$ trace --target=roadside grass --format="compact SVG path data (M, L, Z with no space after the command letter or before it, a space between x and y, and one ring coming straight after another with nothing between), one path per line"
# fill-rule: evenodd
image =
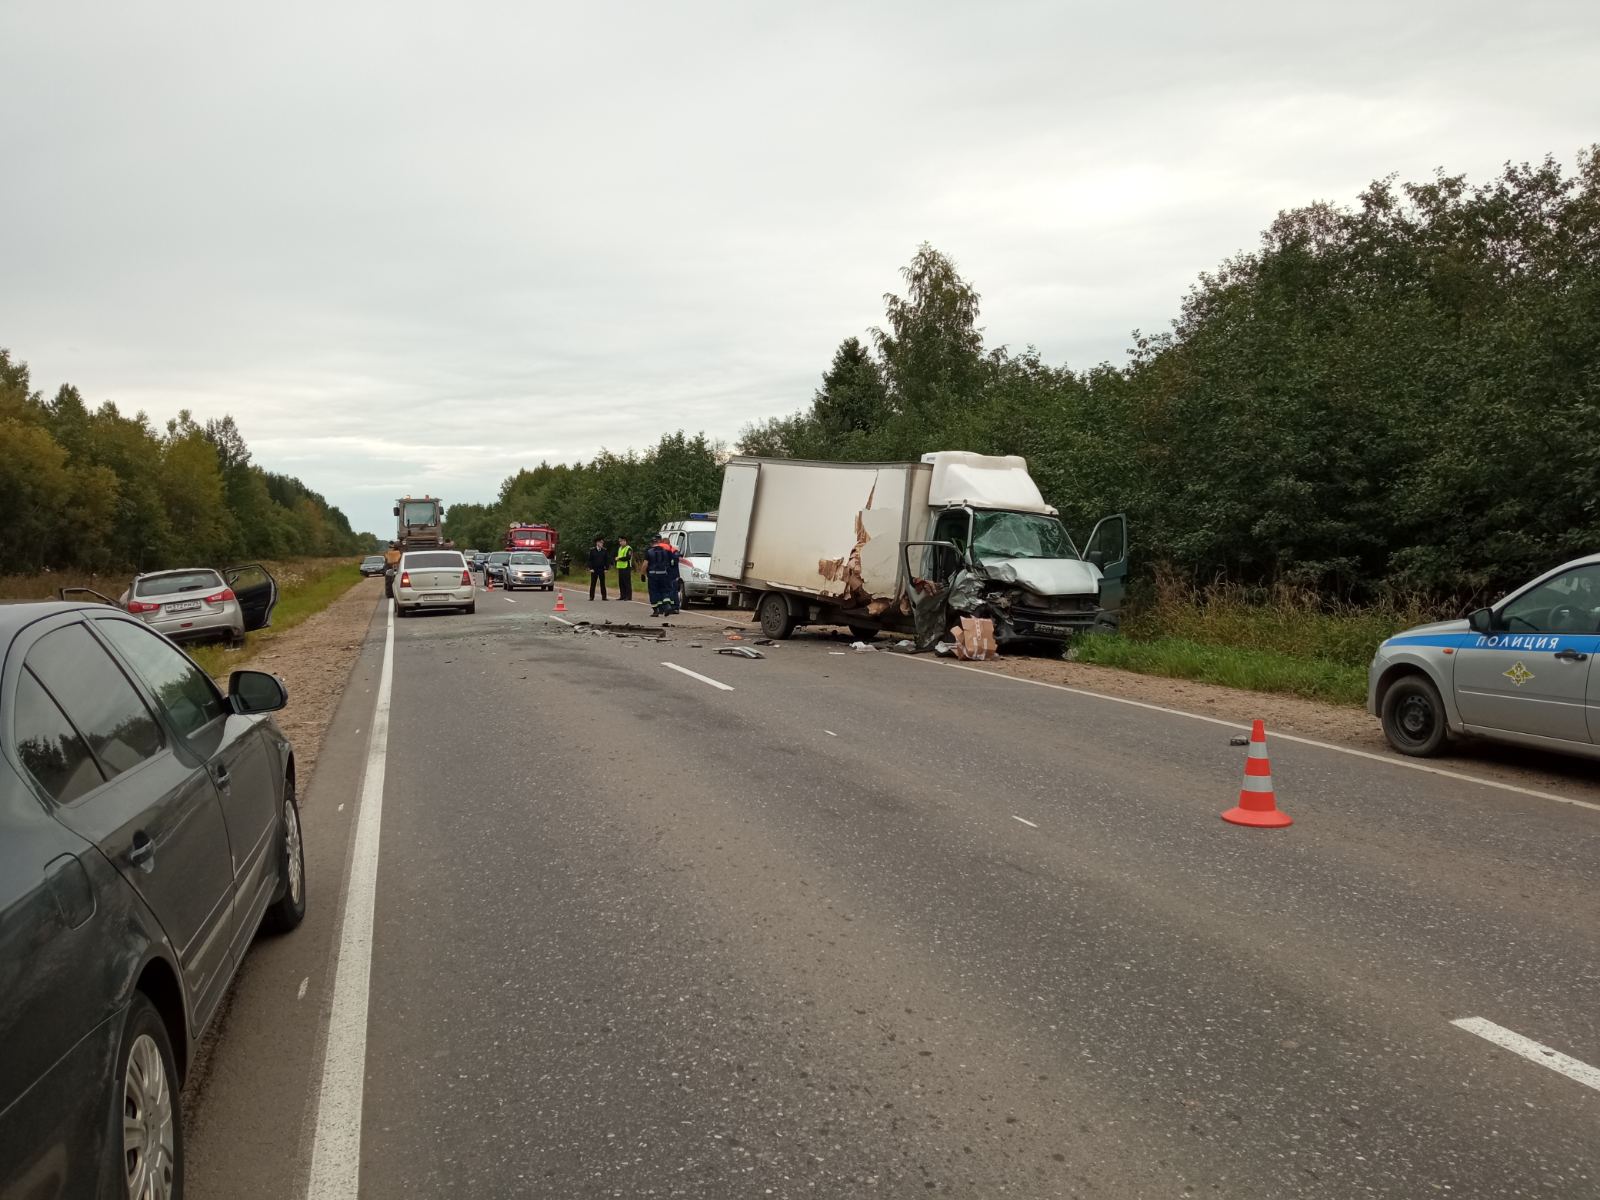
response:
M1311 591L1283 587L1251 589L1225 583L1197 589L1169 575L1159 573L1144 603L1132 605L1125 616L1121 636L1091 636L1075 643L1076 659L1127 670L1345 704L1364 704L1367 668L1377 644L1402 629L1450 615L1416 597L1398 597L1369 607L1329 601Z
M1359 705L1365 702L1367 669L1322 659L1296 657L1271 650L1212 645L1174 637L1140 640L1125 636L1095 634L1080 639L1073 645L1076 660L1145 674L1187 679L1248 690L1287 694L1331 703Z
M273 611L272 624L266 629L247 634L244 648L232 651L220 644L207 644L188 648L188 653L209 675L220 678L244 665L274 639L327 607L362 580L358 566L343 558L334 560L300 560L294 563L267 565L279 582L279 600Z

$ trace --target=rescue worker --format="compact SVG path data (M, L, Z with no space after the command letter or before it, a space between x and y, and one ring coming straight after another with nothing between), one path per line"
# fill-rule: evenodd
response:
M645 551L647 581L652 615L666 617L677 611L676 601L679 572L679 552L662 536Z
M589 593L589 600L593 602L597 583L599 588L601 601L608 601L606 577L609 563L603 537L596 537L587 561L590 572Z
M631 547L626 537L619 536L615 562L619 600L626 602L632 600L632 589L631 574L633 563Z

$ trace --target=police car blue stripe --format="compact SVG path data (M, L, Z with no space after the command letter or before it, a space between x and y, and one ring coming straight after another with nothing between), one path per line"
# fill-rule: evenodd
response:
M1501 633L1486 635L1467 632L1446 634L1400 635L1390 639L1386 644L1392 646L1430 646L1513 651L1529 654L1552 653L1567 649L1587 654L1600 652L1600 635L1511 633Z

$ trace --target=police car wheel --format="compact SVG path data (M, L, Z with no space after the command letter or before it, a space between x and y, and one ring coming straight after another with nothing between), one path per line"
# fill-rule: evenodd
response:
M1421 675L1409 675L1395 682L1385 695L1381 712L1382 725L1387 739L1395 749L1406 755L1424 757L1438 753L1446 741L1447 727L1443 705L1438 692L1431 682Z

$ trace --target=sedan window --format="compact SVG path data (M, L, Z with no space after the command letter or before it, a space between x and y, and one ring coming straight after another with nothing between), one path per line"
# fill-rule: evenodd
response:
M83 736L108 780L156 755L164 746L157 723L128 679L92 635L82 625L70 625L42 637L28 653L25 663Z
M187 738L226 713L226 708L216 688L188 657L146 626L129 621L110 618L98 620L95 625L123 655L156 698L158 704L181 735Z
M19 760L51 797L61 803L70 803L102 783L103 777L85 743L54 701L32 674L25 670L20 675L17 692L14 744Z
M195 570L194 571L174 572L144 577L136 581L133 592L136 597L146 597L200 591L218 591L224 586L221 577L213 570Z
M1499 627L1511 632L1570 633L1592 634L1600 631L1600 564L1585 564L1559 575L1532 589L1505 605L1499 614Z
M437 569L454 568L459 570L464 568L464 560L458 552L413 552L405 555L401 565L405 569Z

